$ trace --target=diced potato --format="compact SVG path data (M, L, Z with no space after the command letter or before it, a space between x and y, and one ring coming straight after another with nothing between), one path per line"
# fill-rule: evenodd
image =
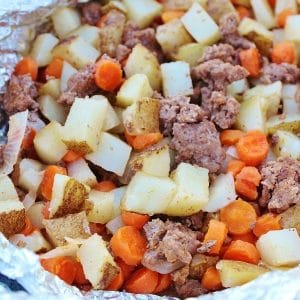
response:
M66 145L62 141L62 128L60 124L55 121L51 121L51 122L39 131L36 135L34 139L34 146L37 153L39 157L45 162L49 164L57 162L61 160L63 156L67 153L67 149Z
M189 33L186 30L182 23L179 19L174 19L174 20L165 24L161 25L157 27L156 36L156 38L162 49L165 54L170 56L177 51L177 49L181 46L192 42L193 40Z
M127 189L121 203L121 209L138 213L151 215L164 213L167 207L174 196L176 191L176 185L171 179L162 177L157 177L147 174L143 172L137 172L132 179L127 187Z
M57 99L59 96L61 91L60 88L61 83L60 79L51 79L49 80L39 88L39 95L48 95L55 99Z
M296 204L288 209L284 212L280 214L280 223L281 227L285 229L294 228L297 230L298 234L300 234L300 205L298 204Z
M56 121L61 124L65 122L67 115L67 108L62 105L58 103L49 95L43 95L38 98L38 101L40 110L44 117L48 119L50 121Z
M120 124L116 127L111 129L110 131L115 134L120 134L124 133L125 127L124 129L122 117L124 109L120 107L114 106L113 108L117 116L120 121Z
M296 135L290 132L286 131L279 130L275 133L276 139L276 143L273 149L275 153L278 157L280 156L285 157L289 157L300 160L300 138Z
M189 272L191 277L195 279L201 279L203 276L205 272L209 267L214 266L218 262L219 258L220 257L215 257L197 253L198 254L194 255L190 264L190 268Z
M135 74L144 74L147 76L151 86L155 90L161 90L161 80L162 82L160 67L159 63L155 55L146 48L140 44L137 44L133 49L127 60L126 64L124 68L127 79L128 78Z
M273 36L273 43L274 45L285 41L285 34L284 29L274 29L272 30Z
M189 43L182 46L178 49L176 54L174 55L173 56L176 61L184 61L188 63L189 63L190 67L193 67L197 65L199 60L202 56L205 49L206 48L202 45L198 43Z
M272 117L267 121L266 125L268 133L272 134L276 132L278 130L284 130L292 132L296 134L300 132L300 115L298 114L290 114L288 115L277 115Z
M283 108L283 113L284 115L295 114L295 112L300 112L299 110L299 106L295 98L285 98L282 100Z
M65 60L78 69L82 68L89 63L95 62L100 55L100 52L80 37L79 36L75 37L70 37L60 42L52 51L52 55Z
M200 167L185 163L180 163L175 171L171 175L171 177L175 183L177 188L176 193L165 210L165 214L173 216L188 216L196 213L200 211L207 203L209 199L209 185L208 170Z
M51 16L56 34L57 34L60 39L65 37L68 33L79 27L81 24L80 16L79 12L75 9L70 7L63 7L56 9Z
M110 0L107 4L101 7L101 9L102 13L106 14L107 13L111 10L114 9L118 10L125 14L127 14L127 9L123 2L121 2L118 0Z
M66 90L67 90L67 85L69 78L73 75L77 73L77 70L68 63L69 62L64 61L62 71L60 83L60 91L62 92Z
M159 116L160 104L159 100L151 98L141 98L126 108L123 112L123 123L126 130L130 135L139 135L148 133L152 133L159 132Z
M283 84L282 89L282 95L281 95L283 99L290 98L294 99L296 96L297 89L297 85L295 84Z
M0 202L2 201L6 201L10 200L14 201L19 199L16 189L10 177L6 176L1 176L0 179Z
M233 82L227 86L227 94L235 98L240 101L243 97L243 94L248 90L249 86L248 82L246 78L236 81Z
M248 282L253 280L259 276L269 271L266 267L260 266L255 265L244 262L231 260L221 260L217 263L216 267L219 272L221 281L223 287L234 287L242 285Z
M39 68L47 65L51 62L52 58L52 54L51 52L53 48L57 45L59 41L53 34L49 33L45 33L38 35L34 42L31 50L30 55L38 64Z
M128 18L136 23L139 27L144 28L150 25L154 18L160 15L162 8L161 3L160 5L157 1L151 0L124 0L123 3L124 3L127 10L127 14Z
M275 5L275 15L278 16L283 10L287 9L291 9L296 12L297 12L298 8L297 5L296 0L276 0Z
M144 74L134 74L125 81L122 85L116 97L117 101L116 103L118 106L125 107L132 105L135 102L145 97L151 97L153 93L153 91L149 82L148 77Z
M43 222L44 218L43 213L44 207L44 203L40 202L37 202L35 203L27 209L26 214L32 224L35 228L40 229L44 228Z
M188 10L191 6L193 4L194 0L163 0L162 3L164 10Z
M108 106L108 101L100 101L96 98L87 98L83 99L79 98L75 98L75 100L71 108L64 126L63 129L63 136L62 141L66 144L68 148L77 152L85 154L90 153L96 151L98 146L101 133L104 123Z
M178 62L173 62L161 64L161 70L163 81L163 93L165 97L171 97L179 95L193 95L193 86L190 74L190 69L189 64L185 62L177 61Z
M92 46L97 49L99 48L100 42L100 28L95 26L91 26L87 24L86 24L84 25L83 25L73 31L72 31L66 36L78 36L80 37Z
M291 229L274 230L262 235L257 241L256 246L260 254L262 259L266 264L274 266L296 266L300 261L300 239L298 234L295 228L289 228Z
M267 28L270 29L276 26L276 22L275 18L273 14L273 11L268 1L269 0L250 0L252 7L256 20Z
M108 171L114 172L116 175L122 176L130 156L131 151L131 147L129 145L118 138L108 133L103 132L101 135L98 147L95 152L93 152L85 156L86 159Z
M76 213L82 210L84 203L87 198L87 191L84 185L80 183L74 179L67 176L66 175L56 174L54 178L54 181L52 189L52 195L49 208L49 218L58 218L64 216L68 214Z
M208 1L207 2L207 7L206 9L209 15L213 18L215 22L219 23L220 19L227 14L234 13L236 13L236 11L231 1L229 0L210 0Z
M214 21L206 12L199 3L195 2L190 8L186 14L182 16L181 20L184 25L186 29L193 37L197 42L206 45L210 45L216 42L220 39L220 33L219 29L217 25Z
M119 270L112 256L108 250L105 242L99 234L95 234L91 236L91 237L84 241L78 251L78 257L83 267L84 275L89 281L92 285L94 289L103 289L107 287L115 277L118 274Z
M235 200L237 196L235 191L235 187L234 180L232 173L228 173L226 174L220 174L211 185L209 189L209 198L208 203L204 206L202 210L208 212L216 212L227 205Z

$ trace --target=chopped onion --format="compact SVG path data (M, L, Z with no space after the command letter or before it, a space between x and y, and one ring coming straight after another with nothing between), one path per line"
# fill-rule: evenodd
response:
M69 256L76 257L79 247L77 245L73 244L68 244L64 246L60 246L49 251L41 255L40 256L41 259L46 259L53 258L61 256Z
M118 216L107 223L106 226L107 230L112 234L114 234L117 230L125 225L122 220L121 216L120 215Z
M23 200L23 204L25 208L26 212L35 202L36 198L36 193L32 191L29 191L25 196Z

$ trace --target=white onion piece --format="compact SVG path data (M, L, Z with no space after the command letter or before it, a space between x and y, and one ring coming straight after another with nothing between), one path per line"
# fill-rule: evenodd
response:
M112 234L113 234L120 228L124 226L125 226L125 225L122 220L121 216L120 215L118 216L107 223L106 226L107 230Z
M22 142L24 138L27 124L28 114L28 110L23 112L17 113L10 117L9 122L9 129L7 137L7 143L4 147L3 154L4 165L0 168L0 175L7 175L11 173L15 164L17 161L21 146Z
M77 245L73 244L68 244L64 246L60 246L49 251L41 255L40 256L41 259L46 259L58 257L63 256L76 257L79 247Z
M36 193L32 191L29 191L25 196L23 200L23 204L25 208L26 212L35 202L36 198Z

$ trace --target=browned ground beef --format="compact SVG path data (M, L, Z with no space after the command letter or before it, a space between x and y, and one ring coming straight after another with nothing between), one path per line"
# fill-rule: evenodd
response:
M188 279L185 283L186 284L181 285L177 284L175 287L178 294L181 298L194 297L196 297L206 293L207 291L203 288L201 286L199 280L192 279Z
M126 45L119 44L116 49L116 59L120 62L124 61L123 60L127 58L131 51L131 49L125 46Z
M85 3L81 6L82 22L90 25L96 25L101 16L101 7L100 3L93 1L94 2Z
M216 44L206 48L204 52L202 58L201 56L200 62L203 62L215 59L219 59L223 61L224 62L233 63L233 58L235 54L235 50L234 49L231 45L227 44L221 44Z

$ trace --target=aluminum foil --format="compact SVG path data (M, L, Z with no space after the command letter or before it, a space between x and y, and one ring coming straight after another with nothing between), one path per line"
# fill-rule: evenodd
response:
M55 300L73 300L82 299L89 300L95 299L146 300L167 299L167 297L160 297L152 295L134 295L126 293L101 291L92 291L84 294L76 288L67 285L57 277L43 270L39 263L39 259L37 255L26 249L20 249L9 243L7 239L0 232L0 272L8 277L17 281L26 291L13 292L6 287L0 284L0 300L21 300L25 299L34 300L40 299ZM55 7L59 5L74 4L76 1L60 0L0 0L0 94L5 91L5 86L20 56L26 52L30 43L34 37L38 26L41 26L41 19L44 23ZM277 271L268 273L260 277L256 280L240 287L230 289L199 297L200 300L224 300L222 299L256 300L260 299L269 300L283 299L288 300L300 299L300 267L286 272ZM82 0L77 2L87 2L87 0Z

